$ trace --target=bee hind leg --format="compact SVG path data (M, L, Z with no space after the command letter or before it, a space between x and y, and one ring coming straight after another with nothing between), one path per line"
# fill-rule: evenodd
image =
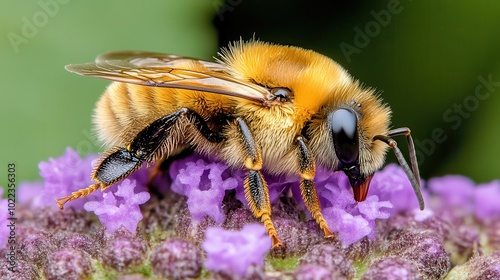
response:
M256 218L259 218L264 225L272 241L272 249L283 247L283 243L278 239L277 234L271 219L271 208L267 184L260 171L262 167L262 159L260 150L255 142L251 133L247 125L240 117L236 119L241 137L241 141L245 155L245 162L244 164L248 171L247 175L244 181L245 197L249 204L251 210Z
M87 188L78 190L78 191L72 193L71 195L56 199L56 202L59 208L62 210L64 209L64 205L68 202L77 199L81 197L84 197L88 195L96 190L100 187L100 183L97 183L92 185Z
M315 186L312 180L315 175L315 165L314 158L303 138L300 136L296 138L297 146L297 151L299 168L302 179L300 183L301 196L308 210L312 215L316 222L324 232L325 238L333 238L335 235L330 230L321 212L321 208Z
M81 189L72 193L72 194L55 200L61 210L63 209L65 203L83 197L87 196L99 188L99 187L104 190L114 183L128 176L129 175L141 166L142 160L128 150L128 148L122 148L113 152L106 157L102 161L93 173L93 180L98 183L92 185L87 188Z
M67 196L55 200L61 210L65 203L88 195L100 187L102 191L125 178L135 171L140 168L143 162L150 162L162 157L162 153L165 149L165 144L169 137L174 133L175 125L179 124L180 120L197 113L195 113L185 108L183 108L175 112L165 116L153 122L137 134L131 143L126 147L122 147L114 149L106 156L102 160L93 173L92 178L96 183L87 188L81 189Z

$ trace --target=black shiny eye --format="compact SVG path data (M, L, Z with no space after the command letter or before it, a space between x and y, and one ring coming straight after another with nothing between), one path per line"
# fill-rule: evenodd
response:
M353 166L352 165L357 162L359 153L359 143L357 122L357 118L354 112L348 109L337 109L329 114L327 118L327 123L331 131L336 155L343 167Z
M277 99L281 101L291 101L291 92L289 89L285 88L272 88L271 91L272 96L273 94L273 99Z

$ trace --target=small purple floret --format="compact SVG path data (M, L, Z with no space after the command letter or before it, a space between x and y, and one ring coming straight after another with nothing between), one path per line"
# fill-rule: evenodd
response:
M390 201L393 207L387 211L392 214L393 213L409 211L420 208L415 193L407 176L403 169L397 164L393 163L388 165L374 174L370 186L369 194L378 196L380 201ZM421 188L425 203L428 204L427 193L424 188ZM423 186L424 182L421 182L421 186Z
M90 175L93 168L92 163L97 157L97 155L90 155L82 159L77 152L70 148L67 148L64 154L58 158L50 158L48 162L40 162L39 167L43 183L22 183L19 189L20 199L21 203L29 204L32 209L37 209L45 207L49 207L54 209L58 209L55 199L62 197L80 189L85 188L94 183L91 179ZM69 202L67 206L70 206L77 210L83 209L83 204L91 199L89 198L96 195L92 193L90 196L82 198Z
M126 179L118 185L116 192L104 192L102 201L89 201L84 205L84 209L88 211L93 211L98 216L101 223L105 226L108 233L113 233L122 226L130 232L135 233L139 221L142 220L143 216L138 205L144 204L150 197L149 193L145 192L134 193L134 189L136 186L136 181Z
M170 172L173 181L171 187L174 192L188 197L188 208L193 218L198 221L202 221L205 216L211 217L217 224L221 224L225 219L224 211L222 209L222 201L226 192L224 191L236 188L241 182L225 173L229 166L219 162L208 162L195 155L177 161L173 163Z
M264 263L264 258L271 248L271 240L267 234L263 225L257 224L249 224L244 226L241 231L236 231L226 230L216 227L211 227L206 230L206 238L201 247L207 252L207 258L204 266L211 271L222 271L231 272L243 276L247 273L251 265L262 267Z
M444 214L452 215L452 217L462 217L473 213L482 222L488 224L498 219L500 215L500 205L498 202L500 199L500 180L495 180L491 182L477 185L470 179L464 176L458 175L448 175L448 176L433 178L429 180L428 184L429 188L436 198L436 202L432 207L436 210L441 212L440 215L445 216Z
M464 215L472 212L474 208L474 194L476 187L474 182L470 179L464 176L458 175L448 175L441 177L437 177L429 179L427 185L430 191L439 198L439 202L431 206L437 210L443 210L450 209L450 207L459 207Z
M375 232L375 219L387 219L390 215L387 209L393 208L390 201L379 201L378 197L374 195L368 196L364 202L356 202L352 194L349 182L345 174L338 172L334 172L324 181L316 184L323 207L323 213L331 231L336 233L343 244L347 246L361 239L366 236L373 237Z
M500 180L496 180L489 183L481 184L477 186L474 197L475 201L475 216L479 219L484 223L490 223L499 219L500 215Z

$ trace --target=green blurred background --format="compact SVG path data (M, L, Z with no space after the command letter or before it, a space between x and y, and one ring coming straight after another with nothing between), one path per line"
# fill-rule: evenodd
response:
M1 89L0 112L0 185L6 185L7 163L16 162L18 181L38 179L38 162L62 155L66 146L71 146L83 155L101 151L91 132L91 116L94 105L108 83L102 80L82 77L66 72L63 65L92 61L96 55L109 50L142 50L163 52L209 59L216 53L218 46L234 40L255 37L265 41L295 45L315 50L329 56L341 64L354 76L366 84L380 90L385 101L392 106L394 127L409 126L416 143L423 177L455 173L467 175L480 182L498 178L499 135L500 83L500 1L409 1L305 1L219 0L121 1L32 0L32 1L0 1L0 58ZM400 147L405 145L401 137Z

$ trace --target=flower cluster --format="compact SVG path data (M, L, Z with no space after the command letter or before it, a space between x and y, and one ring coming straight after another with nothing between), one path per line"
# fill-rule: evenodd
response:
M209 216L218 224L222 223L225 218L222 209L222 201L225 191L236 188L236 198L249 208L244 195L243 181L244 175L241 171L230 174L228 166L221 162L212 162L202 158L198 155L193 155L185 159L173 163L170 173L173 182L171 187L174 192L187 196L189 210L194 219L201 221L205 216ZM381 201L374 195L368 197L366 201L358 203L354 200L347 177L341 172L332 172L322 168L318 168L316 178L317 191L323 206L323 213L331 230L337 233L344 244L348 245L361 239L366 236L374 237L376 219L385 219L389 217L389 212L384 208L391 208L392 204L388 201ZM273 203L281 194L291 190L299 203L303 205L298 184L299 179L293 176L289 177L272 176L265 174L268 185L270 199Z
M34 209L50 208L59 211L54 200L95 183L91 179L90 175L93 169L93 162L97 159L97 155L92 155L82 158L72 148L67 148L64 154L58 158L52 158L47 162L40 162L39 167L43 183L22 183L19 189L20 202ZM116 186L111 187L103 193L97 191L83 198L68 202L67 206L77 210L94 211L110 234L122 226L134 234L138 223L142 218L139 206L149 200L149 193L145 192L147 171L142 170L131 176L131 180L125 180ZM136 187L135 177L140 181L142 185Z
M433 193L435 198L431 207L436 211L450 219L462 217L469 214L473 214L478 220L485 224L490 224L498 220L500 216L500 205L497 200L500 196L500 180L495 180L491 182L477 185L471 180L466 177L458 175L450 175L442 177L433 178L428 181L429 192Z
M354 201L348 180L342 172L334 172L318 167L314 180L325 219L337 238L325 239L321 230L305 209L298 184L300 177L275 177L264 173L269 189L274 225L285 248L270 251L271 241L262 224L252 224L258 221L250 211L244 197L243 182L246 172L231 169L225 164L195 154L172 162L168 174L151 179L149 170L143 168L103 192L97 191L87 198L69 202L65 211L57 209L54 199L92 184L89 178L95 156L81 157L69 148L62 157L40 163L41 183L21 183L19 190L19 219L16 224L17 252L17 271L9 271L6 258L0 260L0 279L119 278L125 274L130 279L146 279L150 277L223 279L227 278L260 279L287 277L298 279L324 278L349 279L441 279L445 278L496 279L500 277L500 205L500 180L478 185L466 177L455 175L429 179L423 191L427 209L420 212L412 187L400 166L391 164L374 174L367 199L363 202ZM7 240L8 231L0 228L0 242ZM147 193L152 181L159 195ZM8 219L0 213L0 225ZM5 208L6 200L0 200L0 207ZM146 223L138 224L144 217ZM0 249L4 256L7 249ZM139 206L148 202L142 210Z

